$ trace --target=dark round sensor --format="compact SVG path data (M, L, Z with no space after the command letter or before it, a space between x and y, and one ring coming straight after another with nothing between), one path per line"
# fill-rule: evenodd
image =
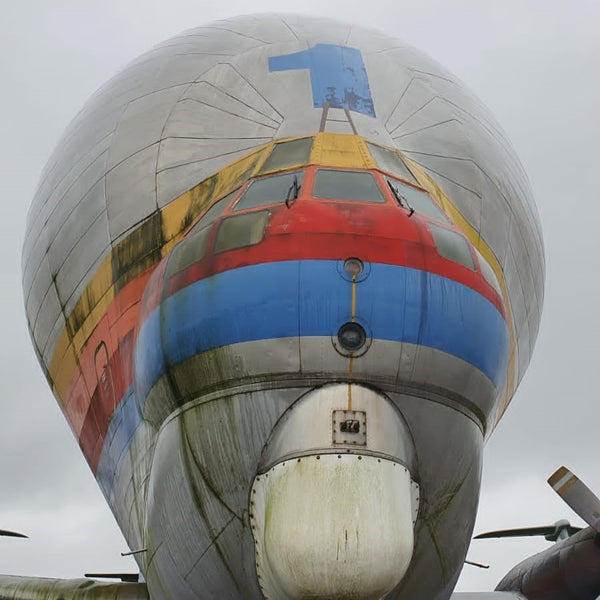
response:
M362 348L366 341L366 335L365 331L361 325L355 322L347 322L338 330L338 340L341 346L348 352L354 352Z

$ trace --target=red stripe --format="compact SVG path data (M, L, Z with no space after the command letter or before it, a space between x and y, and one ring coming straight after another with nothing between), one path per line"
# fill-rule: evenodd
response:
M168 282L165 298L199 280L228 270L254 264L290 260L342 260L355 256L366 262L396 265L428 271L462 283L483 295L504 315L503 301L478 271L471 270L438 254L433 239L424 219L416 214L409 218L405 210L397 206L385 205L365 207L362 203L318 202L313 200L300 203L288 210L283 206L268 207L272 214L263 241L256 245L216 254L209 252L205 258L170 278ZM159 305L159 294L147 298L151 303L143 308L147 315ZM213 244L218 222L214 225L209 247Z

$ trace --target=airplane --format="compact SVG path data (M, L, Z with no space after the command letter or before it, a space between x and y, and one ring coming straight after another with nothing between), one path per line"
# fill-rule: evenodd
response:
M297 599L498 599L551 597L596 598L600 590L592 574L582 585L574 574L595 560L596 528L589 493L564 473L557 482L575 491L570 499L590 526L510 572L495 592L454 593L471 538L479 494L483 446L504 413L528 365L535 342L543 300L544 256L540 225L527 178L508 140L486 108L450 73L415 50L382 33L329 20L295 15L252 15L217 22L182 33L138 58L96 92L69 126L42 175L29 215L23 253L23 285L28 323L39 362L140 568L140 581L56 580L0 576L0 598ZM566 572L560 562L566 553L573 558Z

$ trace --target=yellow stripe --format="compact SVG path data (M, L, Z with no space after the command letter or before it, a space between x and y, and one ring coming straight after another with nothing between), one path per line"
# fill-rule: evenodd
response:
M376 165L369 152L364 141L360 136L345 134L319 133L315 136L310 157L310 164L325 165L329 167L355 168L362 169L375 169Z

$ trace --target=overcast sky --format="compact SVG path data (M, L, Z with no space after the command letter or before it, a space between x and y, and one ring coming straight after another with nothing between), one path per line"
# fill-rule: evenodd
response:
M41 171L63 129L94 91L123 65L153 45L183 30L219 18L250 12L283 11L323 15L378 28L419 48L453 71L489 106L512 140L530 178L541 215L547 259L546 299L540 334L532 364L505 417L486 448L483 486L476 530L544 524L565 518L581 523L544 482L561 463L568 466L600 494L597 441L600 340L599 282L600 244L599 140L600 136L600 4L595 0L467 0L359 1L273 0L203 2L140 0L23 0L3 3L0 42L0 111L4 143L0 148L0 188L3 212L0 222L0 247L4 262L0 322L0 382L0 528L23 530L32 537L27 541L0 538L0 573L72 577L91 571L135 570L135 563L118 555L127 548L35 360L25 323L20 278L20 257L26 213ZM543 540L473 542L468 558L493 565L487 572L466 566L458 588L466 591L491 590L511 565L549 545Z

